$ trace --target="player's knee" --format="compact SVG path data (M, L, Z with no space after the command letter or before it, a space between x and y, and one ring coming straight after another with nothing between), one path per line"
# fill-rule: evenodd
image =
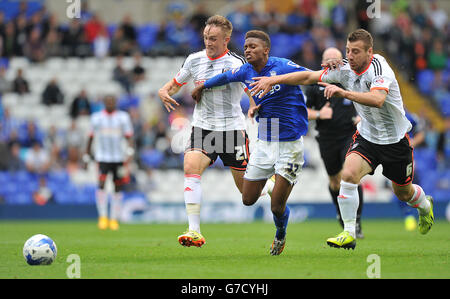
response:
M354 184L359 184L359 177L357 172L350 169L344 169L342 172L342 174L341 179L346 182Z
M242 201L245 206L250 206L254 204L258 199L260 197L253 195L255 194L250 194L247 192L243 192L242 195Z
M274 215L278 217L280 217L284 214L285 206L280 204L272 204L271 206L271 210Z

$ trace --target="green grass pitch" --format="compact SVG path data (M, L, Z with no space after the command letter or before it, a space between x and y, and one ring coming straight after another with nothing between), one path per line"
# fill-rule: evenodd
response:
M287 279L310 278L368 278L367 271L374 261L367 258L374 253L379 257L379 273L381 278L450 278L450 223L443 220L437 221L429 234L423 236L416 232L405 232L402 220L367 220L363 222L364 240L358 240L355 251L327 247L326 238L339 233L341 228L333 220L309 220L303 223L289 223L285 251L279 256L270 256L269 250L274 234L274 224L260 222L236 224L202 224L202 231L207 243L201 248L184 248L178 244L177 237L187 226L178 224L122 224L119 231L98 231L95 221L0 221L0 278L67 278L66 272L71 263L66 261L69 255L76 254L80 257L80 274L82 278L216 279ZM28 266L22 255L23 244L31 236L38 233L47 234L57 243L58 253L56 261L51 266Z

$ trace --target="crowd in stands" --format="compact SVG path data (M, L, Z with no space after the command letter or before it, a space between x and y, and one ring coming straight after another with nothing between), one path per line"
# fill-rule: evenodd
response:
M87 0L82 2L81 18L68 19L68 23L63 23L41 3L31 6L29 1L21 1L15 14L0 10L0 95L9 92L21 95L29 93L29 84L22 73L27 71L19 69L13 81L8 81L5 77L8 61L15 57L25 57L32 63L39 64L53 57L116 57L116 64L111 77L123 87L123 93L116 95L119 100L119 108L129 111L133 121L138 155L136 161L141 168L182 168L182 156L171 151L168 129L176 114L189 116L192 110L193 102L188 93L181 93L177 98L181 105L176 112L167 116L154 93L145 102L157 111L144 120L138 112L144 102L134 92L134 86L145 78L146 70L140 62L142 55L155 56L184 56L203 47L201 32L204 23L211 13L200 3L190 15L184 3L172 2L167 8L167 18L161 23L135 24L131 15L125 15L119 24L106 24L99 15L89 9ZM281 13L271 1L263 12L255 9L255 5L235 3L235 9L227 15L234 27L230 49L241 54L245 31L252 29L260 29L270 33L272 40L272 55L290 58L301 65L314 70L320 69L321 52L328 47L334 46L345 52L345 40L350 24L355 21L357 26L371 30L380 41L380 46L424 95L434 98L439 104L447 103L443 112L444 116L450 117L450 67L449 52L450 24L446 11L438 7L434 1L410 5L408 0L382 1L380 18L369 19L367 15L368 3L358 1L355 9L351 0L332 0L328 1L302 0L288 13ZM48 106L70 103L67 113L74 121L67 131L61 132L54 126L47 132L42 131L34 122L15 119L9 114L8 107L0 106L0 153L0 171L11 170L26 170L33 173L40 173L59 168L74 169L81 167L81 157L85 137L80 134L75 121L79 116L85 116L102 109L102 103L83 90L73 99L67 97L58 85L58 77L49 81L42 94L41 103ZM436 135L434 146L446 167L450 167L450 127L447 120L446 132ZM135 63L133 69L125 69L121 60L126 56L133 56ZM26 156L20 155L27 149Z

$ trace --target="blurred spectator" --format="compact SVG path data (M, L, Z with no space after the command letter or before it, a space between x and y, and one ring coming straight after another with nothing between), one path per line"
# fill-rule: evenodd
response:
M330 18L331 16L331 30L335 38L340 39L346 38L347 31L346 27L348 23L348 13L346 8L344 4L344 0L338 0L337 4L331 9Z
M7 168L8 170L13 172L26 170L26 166L24 161L21 157L20 155L21 149L20 143L16 142L14 142L9 145L9 151Z
M132 49L132 48L129 42L125 38L123 29L119 27L114 31L110 46L110 52L112 56L116 56L129 55Z
M105 27L105 25L101 19L98 15L94 13L91 17L91 19L85 23L84 27L86 35L86 38L87 42L92 43L98 35Z
M310 18L304 13L301 3L298 3L291 12L287 15L286 22L285 30L290 33L302 33L309 29L312 26L312 22Z
M60 33L53 29L51 29L46 36L45 41L44 48L45 46L45 54L46 58L49 57L56 57L61 56L62 53Z
M14 131L18 131L20 124L19 120L11 116L10 111L8 107L3 107L3 114L1 119L0 120L0 140L1 142L5 142L9 141L11 137L11 133Z
M32 149L28 150L26 155L25 160L26 167L28 171L35 174L44 175L48 173L50 166L51 161L50 156L47 150L43 148L42 144L39 141L33 142Z
M19 129L19 137L20 143L22 147L28 148L32 147L34 143L39 142L37 143L42 143L44 138L43 134L34 121L31 120L27 120Z
M134 60L134 66L131 72L133 83L135 84L145 79L145 69L142 64L142 54L139 52L135 52L133 56Z
M17 71L15 79L13 81L13 92L17 93L21 95L30 92L29 87L28 81L24 78L22 68L18 68Z
M428 17L431 22L431 23L435 29L440 31L443 32L448 20L447 12L442 8L438 6L438 3L434 0L431 3L429 12L428 13Z
M16 51L13 53L17 56L23 56L23 50L25 46L27 39L27 22L26 18L24 14L19 14L15 20L15 39L17 44Z
M123 64L123 57L121 56L117 56L116 61L116 65L113 70L113 80L118 82L124 89L127 93L130 93L132 88L132 80L128 71L124 69Z
M121 23L119 27L123 32L123 36L125 40L129 43L129 47L131 48L135 48L137 44L137 34L135 26L132 19L131 15L127 14L123 18Z
M1 49L2 51L0 53L2 57L10 57L18 55L20 50L20 47L17 40L15 25L13 21L9 21L5 26L4 31L5 32L1 34L2 40L2 45Z
M42 62L45 58L46 53L45 50L45 46L43 41L41 38L41 31L38 27L34 27L31 31L28 39L25 43L23 50L25 56L32 62Z
M83 115L90 115L91 113L91 105L85 89L82 89L79 94L75 97L71 104L69 113L72 119L76 119L78 116Z
M8 82L10 81L6 79L6 68L2 66L0 66L0 97L5 93L10 91L11 89L11 82Z
M42 94L42 103L48 106L55 104L63 104L64 102L64 96L57 82L57 78L53 78L48 84L44 90Z
M204 3L200 3L198 4L197 4L195 9L193 13L190 18L189 22L192 27L200 36L201 38L203 35L203 29L207 20L210 16L210 15L207 11L205 6ZM233 28L235 28L235 24L233 22Z
M63 164L62 159L64 148L64 135L55 125L51 125L47 133L46 137L44 141L44 148L48 149L51 159L51 165L52 169L57 169L61 168Z
M166 37L169 42L174 46L174 54L183 56L188 53L192 52L192 47L199 39L197 34L186 20L185 18L180 15L174 21L169 23L166 29Z
M78 19L75 18L70 21L67 29L63 31L62 36L62 40L63 56L76 56L80 57L85 53L84 46L85 37L84 33L84 29L82 25Z
M107 56L108 56L109 52L110 45L110 41L106 28L102 28L93 42L93 50L94 56L101 59Z
M433 42L433 46L431 50L428 55L428 67L433 70L442 70L446 68L447 64L447 56L444 50L443 44L441 40L437 39Z
M159 25L158 31L157 31L154 44L150 50L150 54L154 56L165 55L170 56L174 56L175 54L175 47L170 43L166 37L167 27L167 23L164 19Z

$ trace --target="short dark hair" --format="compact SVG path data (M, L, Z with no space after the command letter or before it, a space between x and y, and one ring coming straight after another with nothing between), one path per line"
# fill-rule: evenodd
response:
M270 38L268 34L262 31L258 30L251 30L247 32L245 36L245 39L252 38L257 38L261 40L265 43L268 48L271 48L271 42Z
M215 15L208 18L205 24L206 26L210 25L211 26L216 26L221 28L225 34L225 36L230 37L232 33L233 29L233 26L231 22L226 18L220 15Z
M348 41L351 42L359 41L363 41L365 48L366 52L369 48L373 48L373 39L370 33L367 31L363 29L357 29L349 34L347 38Z

